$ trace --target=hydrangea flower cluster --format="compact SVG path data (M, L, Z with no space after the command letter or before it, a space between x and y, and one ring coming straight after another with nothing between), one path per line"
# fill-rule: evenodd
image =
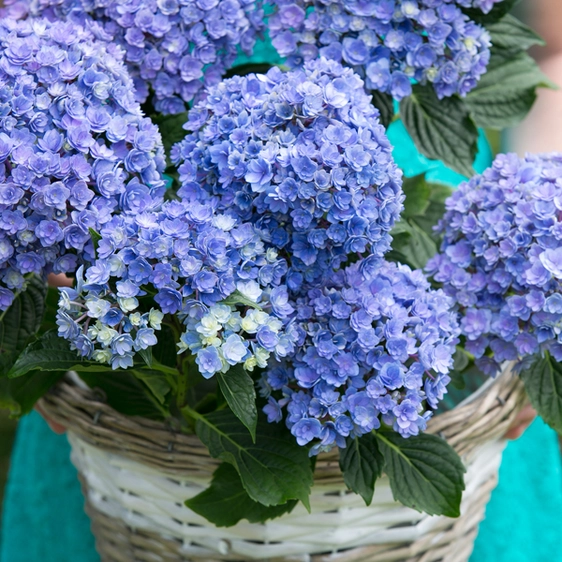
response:
M335 274L329 286L310 290L307 295L297 300L297 324L306 337L290 361L272 366L265 372L261 382L263 395L270 398L265 410L271 423L282 420L282 410L286 408L286 423L301 446L314 442L311 455L336 446L345 447L345 437L360 436L380 427L381 420L405 437L416 435L422 430L445 392L459 330L455 313L451 312L452 300L441 290L431 290L423 272L410 270L407 266L384 262L381 267L373 268L369 262L361 261Z
M488 14L494 7L497 4L504 0L454 0L456 4L462 7L467 8L475 8L481 10L484 14Z
M132 367L135 353L157 344L155 330L159 330L164 315L174 315L184 322L185 329L178 347L180 353L189 349L194 354L201 373L207 377L241 362L248 368L264 365L272 352L280 359L291 352L298 334L289 326L285 331L284 326L293 310L288 301L288 292L282 283L287 266L274 250L266 248L260 232L249 223L243 223L235 216L214 212L212 207L186 199L165 202L160 210L113 217L101 230L96 262L84 269L84 280L79 279L76 289L62 289L57 320L60 336L68 340L80 355L111 365L113 369Z
M464 95L475 87L481 75L485 72L490 56L490 38L486 29L470 20L459 7L472 5L486 9L493 7L493 1L445 0L273 0L276 10L269 20L269 29L274 45L281 56L289 57L288 63L293 66L320 56L339 61L354 68L365 80L368 89L389 93L398 101L412 93L412 82L432 83L439 99L457 94Z
M463 184L447 201L447 211L438 227L445 236L440 253L429 262L427 268L437 282L443 283L445 291L457 302L462 317L461 328L466 340L465 348L476 357L479 368L488 374L496 374L502 361L515 360L547 349L558 361L562 361L562 154L528 155L523 160L511 154L498 156L491 167L482 174Z
M111 220L114 212L137 213L152 207L161 197L164 185L161 175L165 163L160 134L150 120L144 117L132 94L133 87L122 61L120 49L92 40L92 35L74 24L41 20L17 21L0 19L0 202L0 310L5 310L25 284L25 276L29 274L45 275L50 272L73 272L80 262L88 262L94 257L89 228L98 231Z
M248 55L252 52L258 33L264 28L261 1L250 0L119 0L15 0L8 9L9 14L43 16L55 21L66 18L89 27L101 40L118 43L126 52L125 59L135 83L138 101L145 102L152 88L155 95L154 109L163 114L173 114L185 111L185 103L202 93L203 87L218 83L226 71L234 62L239 45Z
M364 83L354 72L335 61L318 59L293 72L284 73L275 67L265 75L250 75L226 80L209 91L209 95L190 112L185 128L193 132L172 148L172 160L177 164L182 184L179 194L219 199L219 209L230 209L268 233L270 244L283 253L290 266L286 282L291 291L298 291L303 283L319 283L347 262L351 255L381 257L389 248L391 239L389 234L402 209L401 173L392 159L392 148L378 119L378 113L364 91Z

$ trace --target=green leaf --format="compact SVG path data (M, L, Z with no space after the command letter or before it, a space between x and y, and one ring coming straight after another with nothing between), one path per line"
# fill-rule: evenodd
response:
M543 357L539 356L535 356L530 363L520 374L524 384L532 405L545 422L558 432L562 434L562 366L557 362L548 354Z
M372 103L379 111L381 124L387 129L393 119L395 113L394 108L394 101L391 95L383 93L377 90L374 90L369 93L372 95Z
M56 314L58 310L58 303L60 296L59 288L49 287L48 286L45 301L45 313L40 328L36 334L41 335L50 330L57 330L56 318Z
M138 352L140 356L149 368L153 368L153 361L152 348L150 347L146 349L142 349Z
M230 306L242 305L257 309L258 310L263 310L261 306L255 302L251 300L245 296L239 291L235 290L232 294L221 302Z
M95 252L97 253L99 242L101 241L102 237L97 231L92 228L88 228L91 237Z
M128 416L139 416L151 419L162 420L169 417L169 413L138 379L129 371L109 371L103 372L78 372L79 377L91 388L100 388L103 392L109 405L117 411Z
M159 335L157 344L152 349L152 356L157 362L163 365L174 368L176 367L177 359L177 349L175 336L173 330L167 324L162 324L162 328Z
M389 478L394 499L409 507L433 515L444 515L457 518L460 514L460 505L464 488L464 478L465 468L460 458L448 443L439 437L424 433L406 439L392 431L379 431L376 437L385 462L385 472Z
M262 523L270 519L276 518L292 511L296 504L297 500L292 500L283 505L275 506L265 506L252 500L244 489L239 475L234 467L227 463L222 463L215 471L209 488L185 502L186 506L218 527L229 527L237 524L240 520L245 519L252 523Z
M467 368L470 363L470 356L461 346L457 346L453 357L454 361L454 370L461 372Z
M153 123L158 126L161 136L166 155L169 155L172 146L183 139L188 132L183 127L187 120L187 112L171 115L152 114L150 117Z
M466 387L466 382L465 378L464 373L454 370L448 372L451 379L449 390L454 389L460 391L464 390ZM446 397L450 397L451 393L450 391Z
M31 277L28 281L26 289L17 296L10 307L0 315L0 377L4 377L12 367L18 355L23 351L30 340L39 330L44 315L47 290L46 284L37 277Z
M264 417L260 416L256 433L256 439L254 443L245 427L232 412L225 410L202 415L189 408L184 408L184 413L196 419L196 432L200 439L208 448L211 456L230 463L237 469L245 489L253 500L267 506L283 505L290 500L300 500L310 510L309 495L313 480L313 475L306 447L299 446L288 430L282 424L269 424Z
M384 463L384 460L380 452L375 435L370 433L358 438L347 437L345 448L339 450L339 460L340 468L343 474L345 484L353 491L361 496L367 505L371 505L376 481L381 475Z
M532 106L536 98L536 87L553 87L549 79L542 73L534 60L524 52L515 53L501 49L493 49L491 61L486 74L482 77L477 87L466 96L465 103L478 126L496 129L500 129L515 125L525 118Z
M401 258L409 265L416 269L423 269L429 259L433 257L437 252L437 246L435 241L412 219L401 220L395 227L391 233L394 238L392 246L393 250L399 253ZM400 236L395 235L400 233Z
M523 121L536 101L537 95L534 87L526 90L512 90L501 87L498 92L485 91L480 93L475 90L472 96L466 98L466 102L471 112L473 118L479 127L498 130L514 126Z
M478 131L469 114L468 110L461 99L455 96L439 100L431 84L424 86L418 84L413 86L413 94L400 102L400 112L403 123L420 151L428 158L441 161L454 170L468 177L474 175L473 164L477 151Z
M495 4L489 13L485 14L480 10L473 8L466 8L462 10L469 18L477 23L489 25L501 20L504 16L512 10L514 6L520 2L520 0L503 0L503 1Z
M147 369L133 369L131 372L135 377L146 385L154 397L160 404L164 404L168 395L171 391L171 387L166 378L160 371Z
M268 63L247 63L238 65L228 70L225 75L225 78L230 78L236 76L245 76L249 74L265 74L274 66Z
M545 46L545 41L529 27L510 14L508 14L496 23L486 26L491 35L491 41L494 46L511 49L526 50L535 45Z
M15 363L7 375L10 378L16 378L38 369L45 371L67 371L71 370L90 371L105 371L109 368L105 365L85 360L78 356L76 351L70 350L69 343L65 340L59 337L55 331L49 331L44 334L38 339L27 347L24 351L17 359Z
M24 376L14 379L0 378L0 407L8 408L13 414L18 416L30 413L38 400L65 375L65 372L51 372L33 371Z
M417 226L418 226L430 237L435 241L438 241L439 235L434 232L433 227L437 225L442 218L445 211L445 201L453 192L451 188L442 184L428 184L431 189L431 194L429 200L429 204L423 215L418 215L413 218Z
M256 403L256 395L254 381L241 365L236 365L225 373L218 373L215 375L218 380L219 386L227 403L232 411L250 432L253 441L255 442L258 413Z
M423 215L429 206L430 203L431 189L430 185L426 183L424 174L422 174L417 176L409 178L404 178L403 183L403 190L405 195L404 210L401 216L406 218L418 215Z
M454 364L453 368L449 373L452 387L458 390L463 390L466 388L465 371L471 363L471 357L461 346L457 346L454 356Z

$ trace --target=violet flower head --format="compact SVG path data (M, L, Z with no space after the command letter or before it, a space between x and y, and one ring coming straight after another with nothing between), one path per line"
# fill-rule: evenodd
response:
M204 86L215 85L234 62L239 46L246 54L251 54L258 35L264 28L262 2L254 0L152 0L140 2L133 0L118 1L112 0L13 0L7 2L7 12L15 17L42 16L54 21L67 19L89 27L97 38L120 45L125 50L125 61L134 80L138 102L145 102L152 90L155 96L153 101L156 111L166 115L185 111L185 103L204 94Z
M0 121L0 311L8 307L16 293L24 288L26 274L66 273L75 271L79 264L94 260L94 249L89 230L101 231L116 213L138 213L153 207L161 201L164 185L161 174L165 166L161 137L156 127L142 113L132 94L133 86L122 60L122 50L94 39L91 33L74 24L39 19L16 21L4 18L0 22L0 105L3 117Z
M380 259L390 247L390 232L402 209L401 173L392 159L392 148L359 76L334 61L320 59L306 64L303 69L285 73L274 67L265 75L250 75L226 80L209 91L208 97L191 111L185 128L192 132L172 149L172 159L178 166L182 187L179 192L183 197L198 200L211 198L217 201L218 208L233 211L265 233L269 244L283 255L289 264L287 284L291 291L298 291L303 284L320 284L335 271L357 256Z
M296 66L320 56L339 61L352 68L364 78L367 89L388 93L398 101L412 93L412 81L432 84L439 98L466 94L475 87L481 75L485 72L490 56L490 37L485 29L471 20L461 11L461 7L476 7L488 12L493 6L494 0L385 0L372 1L351 0L272 0L276 10L269 20L268 25L273 44L281 56L288 57L288 65Z
M456 315L452 310L453 301L440 290L431 290L423 272L386 262L376 269L370 268L368 262L360 261L333 275L326 287L311 290L296 300L296 326L300 334L296 352L283 362L270 364L261 381L262 395L269 399L264 411L271 422L280 421L282 411L286 412L285 422L301 446L312 442L311 455L335 446L344 447L347 436L360 436L380 427L381 422L391 426L405 438L422 431L446 391L459 331Z
M561 154L529 155L522 159L513 154L498 156L491 167L460 187L446 202L447 210L437 229L445 236L440 253L429 262L427 268L433 277L455 301L461 314L461 330L466 339L465 349L476 356L478 366L487 374L495 374L503 361L517 360L544 351L549 351L558 361L562 360L562 160Z

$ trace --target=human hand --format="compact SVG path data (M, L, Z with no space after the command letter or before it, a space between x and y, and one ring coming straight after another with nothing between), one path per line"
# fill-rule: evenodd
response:
M52 273L48 275L48 285L51 287L71 287L74 281L63 273L57 274Z
M537 415L537 413L533 407L528 403L519 413L504 436L507 440L515 440L522 436L525 431L535 419Z
M63 435L66 431L66 427L54 421L47 416L44 411L39 404L35 404L35 409L43 418L53 432L59 435Z

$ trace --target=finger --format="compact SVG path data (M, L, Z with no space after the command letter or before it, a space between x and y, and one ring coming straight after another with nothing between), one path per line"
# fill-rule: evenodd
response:
M71 287L73 283L73 280L64 274L54 274L52 273L48 275L48 282L49 286L54 287L65 287L63 286Z
M536 418L537 414L536 410L529 404L523 408L516 418L512 425L513 427L522 423L531 422Z
M524 424L511 429L504 435L504 438L508 440L516 440L520 438L526 430L530 424L531 423L527 424Z
M60 435L64 434L66 431L66 427L52 420L47 416L42 408L37 404L34 409L41 415L48 425L53 432Z

